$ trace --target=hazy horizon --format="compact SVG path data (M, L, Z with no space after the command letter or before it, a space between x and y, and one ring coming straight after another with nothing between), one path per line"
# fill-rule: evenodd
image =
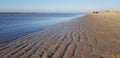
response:
M120 7L117 6L120 6L120 0L119 1L117 0L118 1L112 0L104 0L106 1L101 0L103 1L99 0L100 1L94 0L83 0L85 1L81 0L18 0L20 1L12 0L4 0L0 1L0 12L82 12L97 11L112 10L120 10Z

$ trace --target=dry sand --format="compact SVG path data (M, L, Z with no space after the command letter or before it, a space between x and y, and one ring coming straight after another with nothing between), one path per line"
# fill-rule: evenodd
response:
M120 14L114 13L107 13L102 14L89 14L81 18L77 18L74 20L57 25L54 26L42 31L32 34L27 35L16 40L0 47L0 58L120 58Z

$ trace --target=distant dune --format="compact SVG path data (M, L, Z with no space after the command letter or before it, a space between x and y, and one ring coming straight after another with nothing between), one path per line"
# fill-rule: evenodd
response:
M77 18L73 20L57 25L54 26L42 31L35 33L27 35L16 40L0 47L0 58L120 58L120 14L116 12L107 12L107 13L89 14L81 18Z

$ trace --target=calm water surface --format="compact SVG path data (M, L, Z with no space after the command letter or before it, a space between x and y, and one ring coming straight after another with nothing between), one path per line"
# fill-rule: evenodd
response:
M15 39L20 37L21 36L34 32L39 31L43 29L47 28L53 25L63 22L68 21L72 19L83 15L84 14L68 13L38 13L40 14L36 13L38 14L0 14L0 43L13 41Z

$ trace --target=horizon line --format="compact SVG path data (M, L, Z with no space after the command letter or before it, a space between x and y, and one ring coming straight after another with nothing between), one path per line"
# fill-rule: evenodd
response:
M0 12L0 14L20 14L27 13L25 14L29 13L27 14L34 13L85 13L83 12Z

